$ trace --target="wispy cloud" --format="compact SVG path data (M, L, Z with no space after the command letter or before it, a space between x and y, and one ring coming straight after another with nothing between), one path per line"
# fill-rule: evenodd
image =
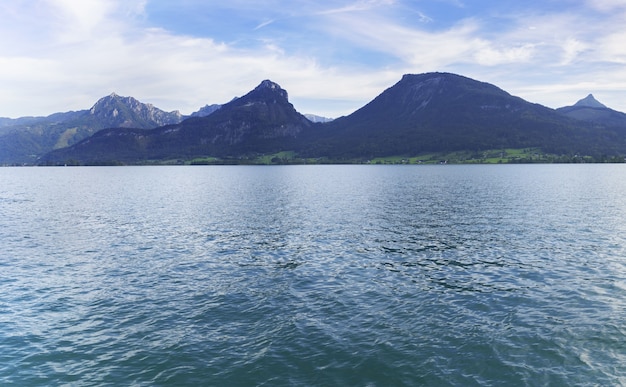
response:
M563 52L561 61L559 63L562 67L570 64L576 60L579 56L582 53L589 48L589 45L575 38L569 38L564 42L562 46Z
M419 21L423 23L428 23L433 22L433 19L424 13L423 12L417 11L417 15L419 16Z
M387 6L395 4L395 0L360 0L352 3L335 8L326 9L318 12L319 15L325 15L345 13L360 12L368 11L382 6Z
M536 46L533 44L525 44L517 46L499 48L485 42L483 48L478 48L476 52L473 56L477 63L483 65L492 66L515 63L523 63L531 61L536 50Z
M587 3L594 8L604 12L609 12L617 10L622 10L622 11L626 10L626 1L622 0L587 0Z
M257 25L257 26L253 29L258 30L271 24L275 22L275 20L273 19L268 20L264 21Z

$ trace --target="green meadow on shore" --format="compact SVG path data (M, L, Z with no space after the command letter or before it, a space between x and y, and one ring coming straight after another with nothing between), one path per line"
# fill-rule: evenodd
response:
M302 158L292 151L284 151L271 154L257 155L247 157L229 158L218 158L212 157L196 158L192 160L170 160L163 164L215 165L275 165L298 164L408 164L416 165L443 164L503 164L526 163L625 163L624 157L596 157L580 155L560 155L544 153L538 148L522 148L520 149L497 149L485 151L463 151L444 153L428 153L415 156L405 156L401 155L371 158L343 159L319 158Z

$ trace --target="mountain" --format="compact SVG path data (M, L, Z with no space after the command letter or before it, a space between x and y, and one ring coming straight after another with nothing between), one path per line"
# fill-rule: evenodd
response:
M596 100L592 94L589 94L588 96L578 101L577 102L574 106L579 107L600 108L606 108L608 107Z
M223 106L219 104L214 104L208 105L206 105L187 117L205 117L213 113ZM314 123L324 123L332 121L334 119L311 114L303 114L308 120ZM0 120L0 126L2 123Z
M0 127L0 164L10 164L35 163L38 157L54 149L62 148L73 144L92 135L99 130L112 127L128 127L148 129L179 122L184 118L178 111L170 112L165 112L149 104L144 104L131 97L123 97L113 93L111 95L101 98L88 110L84 110L53 114L46 117L25 117L17 119L0 119L4 126Z
M0 135L6 130L2 128L17 126L18 125L27 125L36 122L45 118L46 117L35 117L30 116L26 117L22 117L14 119L4 117L0 117Z
M132 97L123 97L113 93L112 94L97 101L95 105L89 111L89 116L97 124L107 128L112 127L127 127L148 129L156 127L180 122L183 118L179 111L165 112L155 107L151 104L144 104Z
M312 141L311 146L302 150L305 155L324 155L336 158L372 157L394 155L414 155L427 152L448 152L462 150L477 150L511 148L541 147L545 152L563 153L574 152L594 153L604 151L624 151L622 133L595 128L586 123L566 117L549 108L516 97L493 85L450 73L428 73L419 75L407 74L397 83L386 90L365 106L348 116L339 118L326 125L315 135L323 137L321 141Z
M626 114L614 110L609 108L595 99L593 95L589 94L588 96L580 100L572 106L563 107L556 109L560 114L568 117L601 125L613 127L626 127Z
M223 105L216 104L208 105L209 104L206 105L190 115L190 117L205 117L213 113L221 107Z
M49 164L70 163L87 164L110 163L140 163L169 160L188 160L212 157L235 160L289 151L306 158L325 158L336 161L366 160L381 156L413 156L431 152L478 151L511 148L539 148L544 152L564 155L623 156L626 152L626 126L599 124L569 117L561 112L516 97L493 85L451 73L428 73L424 74L408 74L359 110L328 123L313 123L297 111L288 100L287 92L267 79L249 93L226 104L208 116L190 118L178 123L149 130L116 128L104 130L72 146L54 151L42 158L42 162Z
M93 136L71 147L57 150L45 156L42 161L49 163L61 163L77 161L85 163L122 162L137 162L142 160L185 159L208 156L227 157L236 157L247 154L272 152L278 150L290 150L297 146L297 140L303 132L310 130L313 124L297 111L289 101L287 92L274 82L265 80L253 90L244 96L231 101L209 115L204 117L193 117L174 125L169 125L146 131L119 128L100 131Z
M329 118L312 114L304 114L305 117L312 122L317 123L325 123L333 121L333 118Z

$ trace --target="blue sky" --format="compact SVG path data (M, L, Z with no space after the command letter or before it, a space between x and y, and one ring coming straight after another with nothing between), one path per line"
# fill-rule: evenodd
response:
M403 74L437 71L452 72L497 85L516 96L554 108L571 104L591 93L610 108L626 111L626 0L543 0L539 1L433 0L235 0L223 1L185 0L5 0L0 7L0 116L48 115L55 112L90 108L98 99L113 92L125 96L131 96L165 110L188 114L207 104L224 103L251 90L264 79L272 79L288 91L292 103L300 112L335 117L353 112L399 80Z

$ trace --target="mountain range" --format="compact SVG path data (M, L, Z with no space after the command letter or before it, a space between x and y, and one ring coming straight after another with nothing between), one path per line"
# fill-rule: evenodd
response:
M417 75L408 74L365 106L348 116L339 118L321 128L314 136L323 140L316 143L317 148L305 153L310 155L321 154L332 158L353 157L365 157L369 158L393 155L415 155L428 152L479 151L493 149L538 147L544 152L557 154L578 153L594 155L606 154L621 154L626 152L626 118L617 127L611 122L600 120L596 122L583 118L569 116L567 112L551 109L516 97L493 85L451 73L429 73Z
M57 113L44 117L24 117L16 119L0 118L0 164L10 164L35 163L38 158L54 149L63 148L74 144L92 135L102 129L114 127L124 128L131 127L141 129L148 129L179 122L185 118L177 111L165 112L149 104L144 104L131 97L123 97L114 93L102 98L95 103L92 108L86 110Z
M266 80L244 96L223 105L208 105L186 118L178 112L165 112L129 97L121 97L113 94L100 100L89 110L56 114L43 118L25 117L14 120L0 119L0 163L79 164L139 163L160 162L173 159L187 161L199 158L214 158L233 161L288 151L303 158L322 158L342 162L388 156L412 156L430 152L477 151L511 148L537 148L555 154L611 155L622 156L626 153L626 114L605 107L591 95L568 107L552 109L516 97L493 85L450 73L405 74L401 80L352 114L329 121L300 114L289 101L287 92L274 82Z

